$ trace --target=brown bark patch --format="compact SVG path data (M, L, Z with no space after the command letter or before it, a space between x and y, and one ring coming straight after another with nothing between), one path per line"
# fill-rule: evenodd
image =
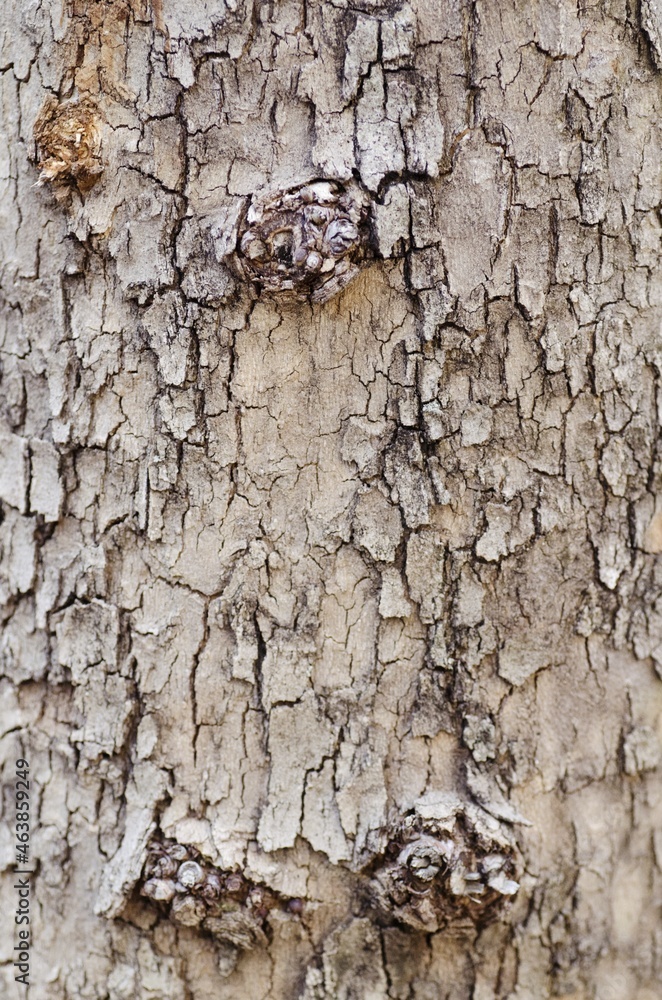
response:
M73 17L83 19L89 23L92 28L97 29L103 26L107 29L118 23L123 25L131 15L138 21L146 21L150 19L150 12L154 14L155 20L159 20L161 13L161 2L150 3L149 0L72 0L71 11Z
M35 122L33 131L37 152L37 164L40 170L39 183L49 182L61 189L76 187L81 193L89 190L98 179L103 169L101 154L100 116L95 104L88 99L78 102L59 103L55 98L49 98L42 108Z

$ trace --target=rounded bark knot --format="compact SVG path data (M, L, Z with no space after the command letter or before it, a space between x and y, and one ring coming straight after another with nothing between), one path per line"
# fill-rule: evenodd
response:
M444 794L424 797L393 830L382 862L375 870L369 886L369 901L382 923L398 923L419 931L434 932L452 924L484 924L498 916L520 888L516 879L515 847L510 835L495 819L473 804L461 802L457 796Z
M267 943L267 920L270 910L279 908L295 914L299 912L292 901L262 886L256 885L240 873L218 869L194 848L169 840L155 840L150 843L140 883L140 894L150 900L175 923L185 927L198 928L209 933L220 943L238 950L248 950Z
M258 284L267 292L287 295L298 300L326 301L342 289L357 275L368 250L368 200L356 185L350 188L333 181L318 181L291 189L267 200L255 199L249 207L240 235L237 257L243 275Z
M81 193L89 190L98 179L103 169L101 158L101 118L95 103L88 99L75 102L59 103L56 98L48 98L34 123L33 134L36 146L36 162L40 170L39 185L49 181L56 191L64 192L76 187Z

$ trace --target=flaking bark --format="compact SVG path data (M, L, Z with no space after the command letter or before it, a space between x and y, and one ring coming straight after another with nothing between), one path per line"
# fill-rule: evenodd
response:
M655 1000L662 980L662 596L662 531L661 8L657 0L372 0L17 2L2 13L0 295L0 540L2 752L8 789L17 756L32 761L35 861L31 1000L542 1000ZM327 180L366 199L352 281L324 301L283 297L240 263L247 207ZM211 901L183 882L149 888L160 854L174 847L220 889ZM2 913L12 912L13 839L1 828ZM11 933L0 934L2 996L15 996ZM484 891L490 920L473 909Z

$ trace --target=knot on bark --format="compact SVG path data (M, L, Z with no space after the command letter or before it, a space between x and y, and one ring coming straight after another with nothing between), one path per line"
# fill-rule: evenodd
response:
M39 185L49 181L56 189L67 190L75 187L82 192L89 190L98 179L103 170L101 155L100 115L94 102L88 99L77 102L61 103L51 96L44 104L34 124L33 133L36 146L36 162L40 170Z
M238 950L249 950L268 941L267 919L271 909L280 908L295 914L299 912L299 900L290 900L262 886L255 884L238 872L219 869L192 847L183 845L171 840L155 841L150 842L140 884L140 894L150 900L175 923L186 927L199 928L208 932L220 943Z
M462 803L455 795L440 795L432 802L424 800L393 830L381 865L375 870L369 886L369 900L381 923L398 923L426 933L437 931L451 923L483 924L495 918L517 891L515 849L499 823L481 809L469 803Z
M284 293L296 299L325 302L343 288L358 274L361 261L365 259L368 246L368 205L357 186L352 189L332 181L319 181L291 189L268 200L254 200L249 207L239 240L238 259L243 275L259 284L263 290L272 293Z

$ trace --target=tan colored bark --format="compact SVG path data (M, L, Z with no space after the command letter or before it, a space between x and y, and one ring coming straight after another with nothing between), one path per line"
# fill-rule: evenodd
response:
M18 0L3 13L0 169L0 540L2 752L8 788L17 755L33 764L35 882L31 1000L262 1000L655 1000L662 977L662 562L660 434L662 356L660 4L653 0L581 4L568 0L239 0L28 4ZM371 245L356 254L359 275L325 303L261 294L235 263L248 204L324 179L350 186L371 204ZM148 842L183 844L214 879L241 872L234 916L221 925L185 926L141 891ZM513 900L474 920L463 877L499 850L507 860L491 881ZM13 837L2 824L2 913L12 913ZM396 900L399 872L415 856L422 901ZM11 929L0 936L2 995L15 997ZM453 845L400 854L416 832Z

